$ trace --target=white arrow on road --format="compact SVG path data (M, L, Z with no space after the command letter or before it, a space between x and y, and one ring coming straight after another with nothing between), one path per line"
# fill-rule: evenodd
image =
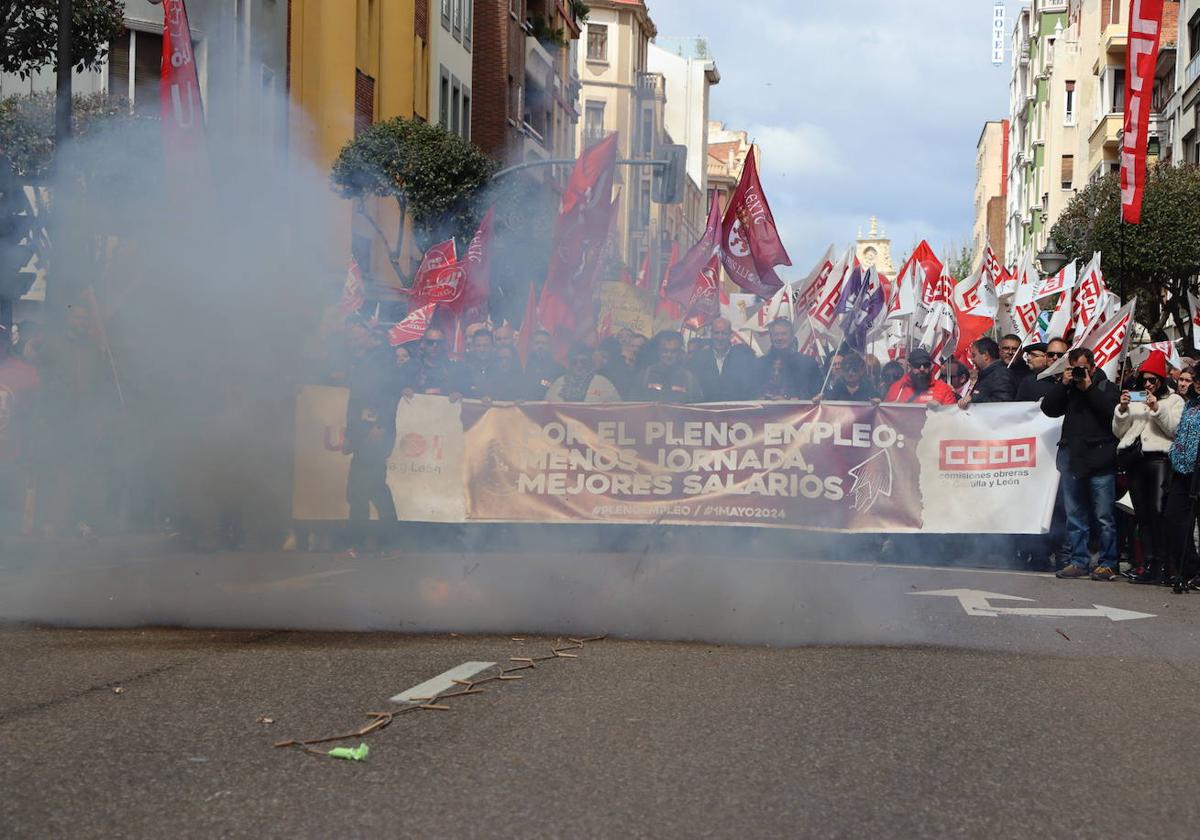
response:
M1006 615L1045 617L1106 617L1112 621L1122 621L1155 617L1155 615L1094 604L1091 609L1062 608L1001 607L990 604L990 600L1020 601L1035 603L1034 599L976 590L964 589L948 589L922 592L913 592L908 594L952 597L958 599L965 612L972 616L995 617Z

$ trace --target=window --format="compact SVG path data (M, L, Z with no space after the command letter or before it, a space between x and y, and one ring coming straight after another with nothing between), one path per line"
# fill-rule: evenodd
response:
M451 120L450 131L455 134L460 133L461 99L461 89L459 81L453 78L452 82L451 105Z
M373 77L367 75L356 69L355 78L355 104L354 131L355 137L374 123L374 103L375 81Z
M452 33L455 40L461 40L462 32L462 5L465 0L451 0L452 4Z
M638 212L636 221L638 229L645 229L649 227L651 206L651 182L648 180L643 180L640 185Z
M461 0L464 4L464 16L462 36L462 42L465 48L469 51L471 47L473 31L473 4L474 0Z
M652 109L646 107L642 114L641 139L641 151L643 155L649 156L652 154L654 146L654 113Z
M446 30L450 30L451 26L451 6L454 0L441 0L440 15L441 13L441 24Z
M1065 109L1064 120L1066 125L1075 125L1075 82L1070 80L1065 82Z
M444 129L449 129L449 119L450 81L449 75L445 67L441 67L440 74L439 117L439 125Z
M1124 102L1125 76L1125 68L1115 68L1112 73L1112 87L1111 106L1110 113L1119 113L1123 112Z
M465 87L462 90L462 107L461 130L461 136L465 139L470 140L471 136L470 128L471 126L471 94L469 89Z
M1061 186L1064 190L1073 188L1073 168L1074 166L1073 155L1063 155L1061 161Z
M585 106L584 123L585 145L589 145L602 137L604 132L605 102L601 101L588 101Z
M588 61L607 61L607 37L608 29L607 25L588 23L587 57Z

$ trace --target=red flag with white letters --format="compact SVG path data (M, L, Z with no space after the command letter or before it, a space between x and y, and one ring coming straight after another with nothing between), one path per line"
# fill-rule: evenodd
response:
M712 257L720 251L721 211L719 200L714 196L705 230L699 241L694 244L675 265L669 267L662 289L662 296L685 307L689 306L698 282L710 263Z
M438 304L430 303L410 311L403 320L392 326L388 333L390 346L396 346L421 339L429 327L435 310Z
M692 330L698 330L707 325L720 316L719 287L720 261L719 255L714 253L703 271L697 276L692 297L687 306L682 324Z
M1124 101L1124 121L1120 161L1120 178L1122 219L1131 224L1139 224L1146 178L1146 162L1156 65L1162 26L1164 0L1130 0L1128 17Z
M490 294L491 253L494 236L493 219L494 209L489 209L480 224L468 247L467 255L464 261L465 281L461 295L452 307L468 324L487 320Z
M185 177L201 174L207 162L203 107L185 0L163 0L164 25L160 73L160 119L164 142L164 154L168 168L182 173Z
M774 220L762 189L752 148L746 158L740 180L731 197L723 219L721 244L724 267L736 285L761 297L769 298L783 285L774 270L777 265L792 266L791 261L779 237Z

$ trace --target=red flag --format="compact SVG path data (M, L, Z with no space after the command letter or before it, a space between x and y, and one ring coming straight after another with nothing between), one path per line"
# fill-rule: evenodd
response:
M589 320L579 316L592 305L595 280L615 209L612 194L618 135L614 133L580 155L574 167L563 196L554 234L554 246L546 281L542 289L538 314L542 324L561 342L569 341L580 322Z
M720 260L719 254L714 253L703 271L697 276L692 297L687 306L682 324L690 329L699 330L720 316L719 286Z
M651 280L649 276L650 260L650 253L648 249L644 256L637 276L636 283L637 288L642 289L649 289Z
M661 296L685 306L689 305L697 285L710 262L713 255L720 251L721 211L719 199L714 196L705 230L698 242L690 248L677 265L668 268L664 283L661 290Z
M630 274L627 267L622 263L619 274L618 281L627 285L634 285L640 288L640 285L636 284L633 277Z
M168 167L194 172L200 169L207 158L204 145L204 118L199 84L185 0L163 0L164 23L162 53L160 68L160 116Z
M490 293L490 259L494 234L493 219L494 209L488 209L469 245L465 262L465 286L459 299L452 308L470 323L486 320Z
M517 340L517 349L522 365L526 363L532 333L538 328L538 319L536 289L536 284L530 280L526 306Z
M357 261L352 258L349 265L346 279L344 284L340 306L341 313L346 316L356 313L361 309L365 302L365 288Z
M427 330L431 322L433 314L438 304L434 303L429 303L409 312L403 320L392 326L388 333L390 346L396 346L421 339Z
M779 238L775 223L759 180L753 148L746 158L739 183L731 197L722 222L722 239L723 265L736 285L761 297L770 298L783 284L774 271L775 266L792 264Z
M1128 44L1126 50L1126 64L1124 98L1124 127L1120 160L1120 175L1122 218L1130 224L1139 224L1146 176L1146 160L1152 104L1152 96L1161 31L1164 4L1163 0L1130 0L1128 19Z
M959 329L959 350L963 351L990 329L994 325L999 306L999 302L988 261L985 259L976 273L954 287L951 301Z
M431 275L436 271L457 262L456 243L451 239L432 246L426 250L415 275L412 288L409 292L413 299L414 305L422 305L429 302L429 287L432 281Z

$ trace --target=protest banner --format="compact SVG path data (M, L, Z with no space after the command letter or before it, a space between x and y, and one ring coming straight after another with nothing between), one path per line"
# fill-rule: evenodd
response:
M609 334L615 334L625 327L644 336L653 336L656 324L655 315L658 299L654 292L638 288L637 285L611 281L597 283L597 294L600 305L600 322L609 324Z
M830 403L711 404L703 406L544 404L486 406L470 401L452 407L443 397L420 397L399 407L397 448L389 461L388 478L401 520L448 522L643 523L754 526L861 532L1040 533L1048 526L1058 481L1054 460L1059 428L1031 402L930 410L919 406ZM343 519L348 457L339 454L346 399L344 390L314 386L303 389L298 399L295 519Z

